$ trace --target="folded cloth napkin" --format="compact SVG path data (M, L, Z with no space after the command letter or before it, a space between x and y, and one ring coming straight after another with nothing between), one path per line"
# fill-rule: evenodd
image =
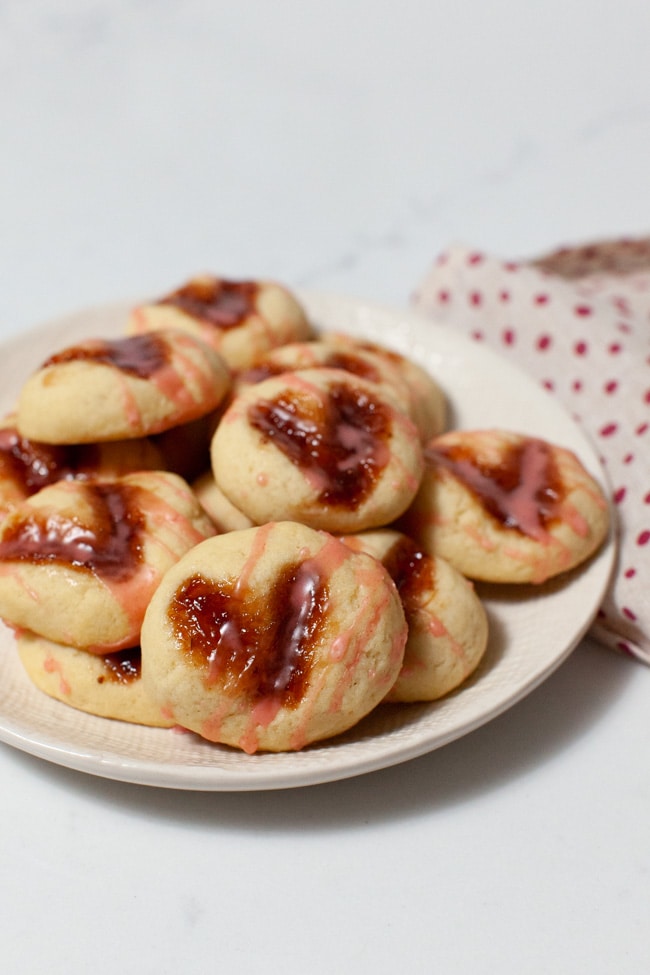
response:
M539 259L520 262L506 261L457 245L440 255L413 297L414 306L435 320L454 327L476 341L485 342L520 365L561 400L596 445L611 482L619 537L619 554L612 581L591 634L600 641L650 665L650 238L634 240L617 240L558 250Z

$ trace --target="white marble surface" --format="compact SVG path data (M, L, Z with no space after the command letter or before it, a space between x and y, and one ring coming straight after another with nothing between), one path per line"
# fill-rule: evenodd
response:
M646 0L595 5L582 0L537 3L368 0L217 2L194 0L0 0L0 329L3 337L80 306L166 289L196 270L277 277L291 284L403 305L438 250L455 239L512 257L600 235L647 233L650 159L650 13ZM141 788L85 777L1 746L0 969L8 975L191 971L274 972L546 973L550 971L626 975L647 972L650 872L649 671L585 642L549 681L509 712L466 738L409 764L345 782L302 790L257 794L186 794Z

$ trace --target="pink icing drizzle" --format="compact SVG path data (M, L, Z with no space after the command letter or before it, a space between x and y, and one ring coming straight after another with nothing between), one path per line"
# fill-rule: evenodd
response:
M470 445L431 443L424 453L430 465L444 468L465 485L479 500L490 514L507 528L514 529L529 537L545 542L549 540L548 523L561 518L561 501L564 494L564 487L554 462L552 449L546 442L533 438L526 438L509 447L497 465L480 462Z

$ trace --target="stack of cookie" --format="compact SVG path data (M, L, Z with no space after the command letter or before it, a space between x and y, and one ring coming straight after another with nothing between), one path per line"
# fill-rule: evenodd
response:
M471 580L541 582L585 560L603 543L609 522L603 492L574 456L559 447L507 431L445 431L446 404L438 384L421 367L393 351L339 334L316 335L297 299L278 284L202 277L157 301L133 309L121 339L94 338L53 354L27 381L0 434L0 616L15 630L21 659L32 681L47 694L90 713L150 725L181 726L209 740L250 752L296 750L350 728L379 704L434 700L458 688L478 666L488 642L487 617Z

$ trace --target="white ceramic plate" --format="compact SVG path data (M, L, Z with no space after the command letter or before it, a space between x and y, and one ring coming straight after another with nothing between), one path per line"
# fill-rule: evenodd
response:
M262 790L309 785L349 777L399 763L431 751L475 729L511 706L543 681L568 655L587 629L601 601L613 563L614 552L611 540L585 568L544 587L492 587L481 589L490 619L491 635L487 654L478 672L461 690L434 704L379 708L348 734L297 753L248 755L199 740L195 735L129 725L80 713L34 690L22 670L9 631L0 629L0 740L49 761L100 776L155 786L208 791ZM603 480L597 457L585 436L550 395L500 357L415 314L334 296L308 294L301 296L317 326L362 336L388 344L429 368L448 394L454 426L473 427L499 426L541 436L574 450L593 473ZM127 308L124 304L74 314L4 344L1 408L7 413L24 378L50 353L82 337L120 334Z

